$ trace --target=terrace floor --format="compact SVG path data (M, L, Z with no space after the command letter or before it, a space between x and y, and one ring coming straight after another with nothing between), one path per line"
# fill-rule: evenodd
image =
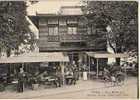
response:
M65 85L61 87L57 88L50 88L48 89L40 88L36 90L27 90L22 93L18 93L15 91L13 92L9 91L5 91L0 93L0 99L35 99L70 99L85 99L90 98L88 99L103 98L101 99L114 98L126 99L128 98L133 99L137 99L138 91L138 85L137 87L138 81L136 77L127 77L124 83L124 85L118 86L113 86L110 84L106 84L100 80L86 80L88 81L79 80L76 85Z

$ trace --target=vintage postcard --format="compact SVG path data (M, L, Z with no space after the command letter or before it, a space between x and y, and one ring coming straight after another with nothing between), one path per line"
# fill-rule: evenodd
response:
M2 0L0 3L0 99L139 99L139 76L138 72L139 67L138 58L138 9L139 1L118 1L72 0L12 0Z

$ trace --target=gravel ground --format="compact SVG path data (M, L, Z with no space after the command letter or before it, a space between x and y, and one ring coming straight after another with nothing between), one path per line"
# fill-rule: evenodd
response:
M128 99L126 98L132 99L136 99L137 97L137 82L138 82L136 77L130 77L125 80L124 85L118 86L113 86L110 84L105 84L99 80L92 80L84 81L80 80L76 85L66 86L61 87L59 88L55 88L45 89L41 88L37 90L32 91L30 90L23 92L25 93L21 93L11 92L7 91L0 93L0 98L3 99L17 99L21 98L26 99L63 99L67 98L72 99L82 99L87 98L91 99L98 98L119 98L124 99L122 98Z

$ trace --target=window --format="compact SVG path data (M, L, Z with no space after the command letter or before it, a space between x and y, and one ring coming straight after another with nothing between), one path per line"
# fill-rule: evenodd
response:
M40 26L39 29L40 33L48 33L48 27L46 26Z
M66 19L59 19L59 26L66 26Z
M62 34L67 34L67 26L59 26L59 33Z
M52 18L53 19L48 19L48 25L57 25L58 23L58 19Z
M78 23L76 18L70 18L67 20L67 24L77 24Z
M52 27L50 27L48 28L49 32L49 35L58 35L58 27L56 26Z
M90 27L87 28L87 33L90 34L92 33L92 28Z
M78 26L78 31L77 29L78 33L79 34L87 34L87 27L85 26Z
M94 26L91 26L87 27L87 32L90 36L90 34L95 34L96 32L96 28L95 30Z
M77 27L68 27L68 34L77 34Z
M46 26L47 24L47 23L46 19L42 18L40 19L39 20L39 26Z

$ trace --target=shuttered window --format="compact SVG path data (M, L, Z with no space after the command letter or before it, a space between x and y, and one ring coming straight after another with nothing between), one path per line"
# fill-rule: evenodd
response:
M48 27L48 31L49 35L58 35L58 27L56 26L52 26L54 27Z
M68 34L77 34L77 27L68 27Z
M59 33L62 34L67 34L67 26L59 26Z
M59 26L66 26L67 24L66 23L66 19L59 19Z
M70 24L78 24L76 17L75 19L73 18L69 18L67 21L68 26Z
M57 25L58 23L58 19L52 18L50 19L48 19L48 25Z
M40 18L39 21L39 26L46 26L47 24L47 20L44 18Z

